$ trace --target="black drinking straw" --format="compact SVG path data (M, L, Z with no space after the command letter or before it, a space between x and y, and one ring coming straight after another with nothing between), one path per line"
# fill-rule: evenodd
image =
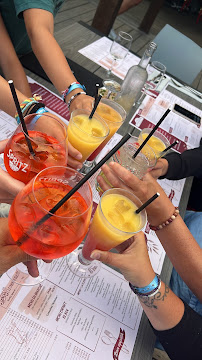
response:
M96 85L95 83L95 94L94 99L95 97L95 103L97 101L98 97L98 91L100 86L101 85L97 83Z
M34 150L33 150L27 129L22 113L20 106L15 89L14 85L12 80L9 80L8 83L10 87L13 98L19 117L23 130L25 135L25 139L27 143L28 148L30 153L34 158L35 155Z
M93 109L89 117L89 119L93 119L92 118L95 112L100 101L102 97L102 95L99 95L97 99L98 100L95 100Z
M137 214L138 214L146 207L158 197L161 195L158 193L157 193L154 195L149 199L139 208L134 212Z
M136 158L136 157L142 149L144 146L148 141L160 125L171 110L172 109L167 109L166 111L154 127L143 142L132 157L135 158Z
M92 170L81 179L75 186L75 187L70 190L54 207L33 226L28 231L29 234L36 230L38 226L42 224L52 216L69 198L92 176L96 171L100 169L100 168L117 150L126 143L126 141L130 138L133 133L135 129L134 127L129 135L129 133L128 133L124 136L123 137L112 150L108 153L106 155L102 160L94 166ZM24 234L21 238L18 239L17 244L19 246L23 244L27 239L29 235L28 234Z
M180 142L177 140L174 142L165 149L161 152L163 153L166 152L172 148Z

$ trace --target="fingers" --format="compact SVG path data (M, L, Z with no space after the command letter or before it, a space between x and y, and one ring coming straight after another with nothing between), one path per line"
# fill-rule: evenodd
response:
M39 276L39 272L37 264L37 260L32 260L30 261L25 262L23 263L27 266L28 272L32 277L37 277Z
M6 145L9 139L5 139L5 140L0 141L0 153L3 153Z
M122 269L122 267L126 268L125 267L123 263L123 259L124 261L123 255L105 251L94 250L91 254L91 258L95 260L98 260L102 262L111 266L113 266Z
M110 163L109 166L105 164L105 165L102 166L102 170L104 174L107 179L107 181L103 182L100 178L99 181L98 181L101 187L104 191L112 187L119 188L123 188L127 190L128 190L128 184L123 184L125 183L121 180L122 178L119 171L116 171L116 166L115 168L115 172L112 164L118 165L114 163ZM119 166L122 172L123 167L119 165ZM104 185L104 188L101 186ZM108 185L107 183L108 181ZM111 185L113 186L110 186Z
M113 171L116 177L117 178L121 178L122 182L132 189L138 188L141 184L141 180L140 180L128 170L123 167L119 164L112 162L109 165L109 166ZM119 184L118 180L117 182L117 186Z
M5 196L5 198L11 198L11 199L17 195L24 187L25 186L24 183L11 177L8 173L4 171L0 168L0 191L2 192L2 196ZM5 192L5 195L3 195L3 192ZM10 194L11 196L7 195Z
M68 154L72 157L77 160L81 160L82 159L82 155L78 150L74 148L70 142L68 142Z
M77 161L69 156L68 155L68 159L67 164L71 167L77 170L82 168L83 164L82 163Z
M82 154L76 149L72 146L70 142L68 142L68 159L67 164L71 167L75 169L81 169L82 167L82 163L80 161L82 158Z

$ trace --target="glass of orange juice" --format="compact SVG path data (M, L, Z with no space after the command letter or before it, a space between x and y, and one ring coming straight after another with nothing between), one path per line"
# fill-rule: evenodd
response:
M156 155L157 159L161 157L163 155L163 151L170 145L170 143L166 137L159 131L157 129L148 141L147 144L148 145L152 148ZM143 141L144 141L151 131L153 129L149 128L144 128L140 133L138 139L139 144L141 145Z
M105 140L109 133L109 128L105 121L101 117L96 114L93 115L92 119L89 118L91 112L87 110L81 109L76 109L71 113L71 117L68 126L68 138L70 142L77 150L81 152L82 156L81 162L84 162L94 151L101 143Z
M92 167L96 164L96 160L95 159L96 157L112 137L115 133L121 126L125 120L126 118L126 113L122 106L112 100L106 99L107 98L102 98L96 110L95 114L98 114L107 124L109 128L109 133L105 139L94 152L90 155L85 163L83 168L83 172L88 173Z
M147 215L145 209L137 214L135 212L142 204L140 200L132 193L126 190L117 188L106 190L102 196L98 205L88 232L83 248L72 252L67 258L67 263L71 271L77 275L86 278L91 277L98 273L101 265L99 261L92 260L90 257L92 251L96 249L107 251L117 246L138 232L144 229L147 221Z

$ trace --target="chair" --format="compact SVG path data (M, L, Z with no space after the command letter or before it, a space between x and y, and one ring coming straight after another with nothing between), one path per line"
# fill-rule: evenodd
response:
M158 34L153 40L157 45L157 49L154 53L152 57L152 61L156 60L162 63L166 66L166 72L187 84L190 86L202 68L202 48L195 43L190 39L169 25L167 24Z

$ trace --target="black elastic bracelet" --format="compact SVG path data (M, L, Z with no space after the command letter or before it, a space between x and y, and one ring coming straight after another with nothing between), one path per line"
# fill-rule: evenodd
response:
M29 111L29 108L26 114L27 115L37 113L35 112L41 108L45 108L45 104L41 103L36 103Z

